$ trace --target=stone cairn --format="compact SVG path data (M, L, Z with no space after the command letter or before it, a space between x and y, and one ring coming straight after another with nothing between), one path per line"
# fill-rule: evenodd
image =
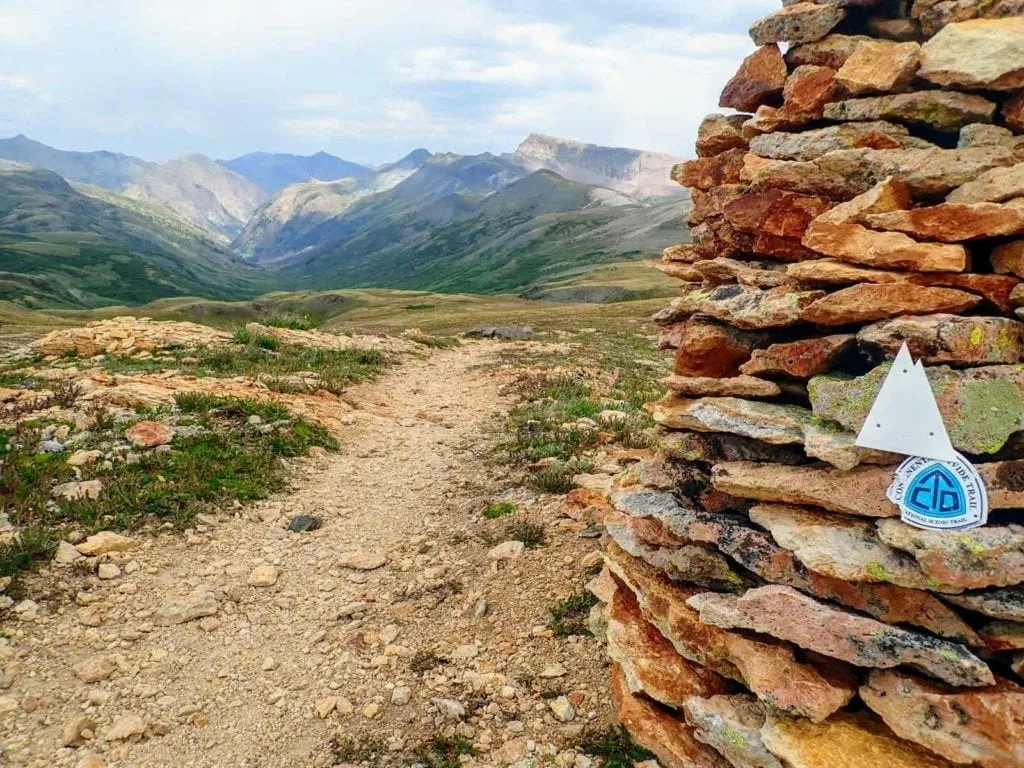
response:
M662 449L616 478L605 503L606 568L590 587L602 599L619 719L665 768L895 768L969 765L996 768L1024 767L1024 521L1024 326L1018 321L1024 290L1024 0L784 0L782 9L752 26L756 49L725 88L720 104L743 114L709 115L699 130L696 159L677 166L672 177L693 191L692 243L668 249L659 267L683 281L682 295L657 315L663 347L677 350L669 396L649 406L662 431ZM988 526L966 533L931 532L906 526L885 493L901 456L857 448L854 440L902 343L925 365L954 446L979 467L993 507Z

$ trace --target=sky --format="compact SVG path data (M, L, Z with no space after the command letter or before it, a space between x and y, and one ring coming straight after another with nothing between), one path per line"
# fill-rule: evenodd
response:
M22 133L62 149L110 149L154 160L195 152L223 159L258 150L307 154L321 150L370 165L393 161L416 147L467 154L510 151L530 133L543 133L595 143L689 155L701 117L715 109L721 88L753 46L746 31L754 20L780 7L777 0L213 0L0 0L0 137Z

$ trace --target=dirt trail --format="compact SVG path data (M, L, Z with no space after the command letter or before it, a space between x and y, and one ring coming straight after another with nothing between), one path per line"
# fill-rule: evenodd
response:
M504 490L500 471L486 462L487 431L508 404L500 392L505 376L485 367L499 347L471 342L398 367L377 383L353 388L345 398L355 407L340 435L342 451L299 463L293 493L207 520L190 533L140 534L141 547L109 556L121 575L105 581L70 566L53 565L28 583L33 602L15 607L8 645L0 644L0 743L10 764L37 766L201 766L209 768L408 764L415 747L440 735L459 735L477 746L471 765L534 765L532 754L569 766L590 764L566 750L587 722L606 721L600 654L592 638L556 639L544 630L549 606L581 586L596 543L578 536L581 524L561 518L561 500L516 491L521 518L546 524L549 543L514 560L495 562L487 552L503 540L506 521L484 521L480 510ZM290 518L301 513L322 517L322 529L300 534L285 530Z

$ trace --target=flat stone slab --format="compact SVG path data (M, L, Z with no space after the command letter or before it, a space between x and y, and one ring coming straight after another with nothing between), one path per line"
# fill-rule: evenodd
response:
M987 366L957 370L944 366L926 367L926 372L954 447L968 454L990 454L998 452L1014 433L1024 428L1024 371L1017 366ZM814 414L820 418L839 423L851 431L859 432L892 365L887 361L863 376L849 379L831 375L825 375L811 379L808 389Z
M1024 764L1024 741L1020 738L1024 725L1024 688L1006 680L999 680L994 686L978 690L955 691L909 674L894 671L874 671L859 693L864 702L884 719L887 725L900 737L923 746L955 763L1010 768Z
M947 314L899 317L865 327L858 332L857 341L864 348L894 357L905 342L915 360L922 360L926 365L947 364L972 365L1017 364L1024 358L1024 324L1008 318L973 316L965 317Z
M965 312L982 302L980 297L960 290L903 283L899 284L859 284L840 290L812 303L802 311L801 316L805 321L825 326L838 326L870 322L903 315Z
M766 640L757 640L702 623L697 612L686 604L686 599L702 593L701 589L674 584L656 569L630 556L612 543L607 550L607 562L612 574L634 593L645 615L685 658L712 669L722 675L741 682L762 701L782 711L819 721L824 719L848 703L854 694L852 678L844 666L836 665L820 670L814 665L797 660L790 645Z
M941 86L971 90L1014 90L1024 87L1024 17L1011 17L996 19L978 19L950 23L924 44L921 51L919 77Z
M707 593L690 598L686 604L700 612L701 622L727 629L743 629L757 632L791 642L805 649L861 667L886 669L902 665L911 666L952 685L965 686L982 686L994 684L995 679L987 665L961 645L905 630L831 607L786 586L769 586L747 591L743 596Z
M927 576L949 586L957 587L957 591L995 587L1010 587L1024 582L1024 525L988 526L956 534L916 529L897 520L885 520L877 522L879 538L889 546L911 554Z
M751 376L781 376L805 379L831 370L838 359L854 346L855 338L852 334L840 334L807 339L772 345L766 349L753 351L750 360L739 368L742 373Z
M825 118L836 122L890 120L947 132L955 132L967 125L978 122L989 123L993 121L997 107L995 103L981 96L956 92L933 90L862 98L836 102L826 105L824 112Z
M949 768L949 763L921 747L898 738L876 718L866 713L853 713L843 712L822 723L813 723L808 720L770 716L761 733L764 742L771 752L783 760L787 768Z
M692 697L685 702L683 708L687 722L694 730L695 738L712 747L727 759L731 765L749 768L785 768L779 760L768 750L763 741L760 732L766 721L764 706L753 697L742 695L725 696L720 695L708 698Z
M910 589L931 590L955 594L964 591L962 587L947 585L927 575L912 556L885 543L879 536L874 525L869 521L793 506L777 504L761 504L751 509L750 517L752 521L768 530L779 545L791 551L808 568L821 574L846 581L892 584Z
M797 44L813 42L823 38L846 17L846 10L834 5L819 5L809 2L799 2L788 6L756 22L750 30L750 35L754 42L759 45L784 42Z

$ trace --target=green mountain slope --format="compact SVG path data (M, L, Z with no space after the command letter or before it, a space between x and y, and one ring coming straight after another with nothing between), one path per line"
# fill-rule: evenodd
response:
M426 195L421 180L405 189L415 176L387 193L357 203L340 218L320 225L315 232L321 244L307 247L280 265L277 284L296 288L329 285L340 287L379 287L458 292L491 293L517 291L606 262L653 255L683 236L682 219L687 203L678 199L644 206L610 191L572 182L548 171L538 171L492 194L469 193L464 186L454 193Z
M214 242L206 233L176 218L173 213L147 203L123 198L111 192L83 186L77 189L51 171L7 165L0 167L0 297L27 306L98 306L115 303L142 303L163 297L186 294L226 297L246 297L257 293L262 273Z

